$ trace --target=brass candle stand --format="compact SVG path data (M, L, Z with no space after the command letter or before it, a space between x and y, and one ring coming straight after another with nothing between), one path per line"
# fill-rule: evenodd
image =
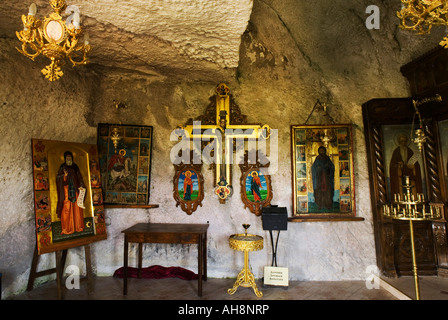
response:
M394 194L394 200L391 205L383 204L383 212L384 216L397 220L404 220L409 221L413 269L413 272L415 288L416 300L420 300L418 273L416 258L413 222L416 221L427 221L436 220L441 218L441 209L439 206L431 204L428 205L423 194L413 195L412 190L413 186L411 185L409 177L406 176L404 185L403 186L406 191L403 197L399 194Z
M249 251L263 250L263 237L256 235L248 234L247 231L250 225L246 224L242 224L245 229L245 234L234 234L229 237L229 245L233 250L244 251L244 267L238 275L233 287L227 290L228 294L230 295L234 294L239 286L246 287L252 287L257 297L261 297L264 295L258 289L255 282L255 278L249 267Z

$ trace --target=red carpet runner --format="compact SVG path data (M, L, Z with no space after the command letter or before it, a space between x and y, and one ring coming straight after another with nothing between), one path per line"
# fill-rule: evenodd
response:
M141 277L144 278L156 279L171 278L176 277L185 280L195 280L199 277L195 273L186 269L179 267L165 267L157 265L147 267L141 269ZM128 267L128 277L133 278L138 278L138 268L132 267ZM124 276L124 267L121 267L114 272L114 277L123 278Z

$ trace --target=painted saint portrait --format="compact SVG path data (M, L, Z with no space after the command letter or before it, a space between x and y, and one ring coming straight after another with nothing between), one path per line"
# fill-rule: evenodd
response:
M189 215L190 215L197 210L198 206L202 206L202 201L204 198L204 188L203 190L204 179L201 172L202 168L202 164L186 164L182 163L174 166L176 171L173 180L173 197L176 202L176 207L180 206L183 211Z
M246 191L247 199L252 202L261 202L265 200L267 196L267 185L265 177L262 173L256 170L253 170L248 173L246 180Z
M56 213L61 222L61 234L72 234L75 232L82 232L84 229L84 203L86 188L80 169L74 161L72 152L67 150L64 154L64 161L60 166L56 178L57 195L58 197Z
M98 161L98 154L96 145L88 144L33 139L33 165L36 224L37 246L39 254L50 252L73 246L77 246L94 241L106 239L106 234L104 214L101 197L101 184L97 165ZM35 161L42 158L42 161Z
M318 147L318 155L315 159L311 169L314 194L314 202L317 206L317 209L320 210L323 208L330 210L332 210L333 205L334 187L334 175L335 167L329 156L327 154L327 149L323 146Z
M47 190L49 189L49 185L48 178L44 173L40 172L36 174L35 185L35 190Z
M387 188L390 199L393 199L395 194L399 194L403 196L405 177L408 176L411 184L413 186L412 191L414 194L419 193L423 193L425 189L425 185L421 154L418 150L415 144L411 143L410 137L411 129L411 125L387 125L382 128L384 147L383 151L386 177L388 188Z
M261 164L259 158L251 164L248 157L248 152L246 152L242 162L239 165L241 171L240 182L240 196L244 204L244 208L248 208L253 213L257 216L261 215L264 208L270 206L273 195L270 175L269 175L267 170L270 164L270 163Z
M397 146L394 150L389 164L390 182L390 186L391 194L400 194L403 198L403 192L407 192L403 186L405 182L405 177L408 176L412 186L413 186L412 191L414 196L418 193L422 193L422 179L421 170L417 155L414 155L414 151L409 146L410 139L407 134L401 133L397 135Z
M180 173L178 184L178 188L179 196L182 200L187 201L193 201L197 199L199 190L198 185L198 177L195 171L191 170L185 170Z

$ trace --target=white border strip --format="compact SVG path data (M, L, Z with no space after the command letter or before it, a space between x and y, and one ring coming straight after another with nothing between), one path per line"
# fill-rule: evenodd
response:
M374 279L375 283L377 280L380 284L380 286L390 293L396 297L400 300L412 300L412 298L411 298L396 288L394 287L383 279L373 274Z

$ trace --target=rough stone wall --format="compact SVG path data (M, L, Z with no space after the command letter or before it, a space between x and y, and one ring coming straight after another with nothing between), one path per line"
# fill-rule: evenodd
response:
M86 108L91 104L90 99L95 90L96 77L92 74L80 77L77 72L67 69L62 81L51 84L40 76L40 70L44 65L22 58L14 47L18 43L0 38L1 47L0 56L0 98L0 117L3 124L0 129L1 152L0 159L0 226L0 269L3 274L2 285L6 292L2 297L23 289L26 284L35 244L35 236L33 236L34 220L33 188L31 158L31 139L36 138L94 143L97 131L85 121ZM54 267L53 254L47 263L43 257L41 268L49 264Z
M337 123L354 123L357 214L366 220L359 222L333 222L289 223L287 231L281 232L277 259L279 266L289 267L290 280L323 280L364 279L367 266L376 264L368 175L361 109L361 103L377 97L401 97L409 95L407 84L399 70L400 66L437 45L437 35L420 39L397 29L394 14L398 6L385 1L357 1L353 4L343 0L314 2L289 0L276 1L256 0L249 23L241 41L238 67L229 71L230 76L212 80L190 81L187 75L162 78L135 71L92 65L74 70L66 67L64 76L59 82L49 83L40 76L42 65L27 60L15 51L15 39L0 39L0 118L3 124L0 128L0 270L3 274L3 297L25 290L34 246L34 216L32 196L31 138L96 143L96 127L99 122L150 125L155 126L151 180L151 203L160 204L158 209L110 209L106 210L108 239L92 245L93 266L97 276L110 275L123 264L123 239L122 230L138 222L163 222L210 223L208 243L208 271L210 277L235 277L243 266L243 254L229 249L228 236L242 231L241 223L251 223L250 232L265 236L265 250L251 253L251 265L256 277L263 277L263 267L271 264L271 250L268 233L262 230L260 218L245 210L239 196L239 183L234 183L234 196L224 205L220 205L213 195L213 176L206 166L203 170L205 181L205 199L202 206L190 216L177 208L171 195L174 170L169 160L170 149L175 144L169 140L170 133L176 126L202 114L217 84L223 81L229 85L238 104L250 123L268 124L279 131L279 169L272 179L274 197L272 203L292 209L290 146L290 125L303 124L317 99L329 104L329 112ZM196 248L191 246L163 245L145 245L144 265L182 266L195 271L197 267ZM375 3L381 10L381 30L367 30L365 26L365 7ZM84 269L83 250L76 248L70 251L67 264L76 264ZM54 265L53 255L42 255L40 269ZM129 108L117 110L113 107L113 99L126 103ZM233 169L233 181L239 182L239 167ZM131 265L136 263L135 249L130 258Z

